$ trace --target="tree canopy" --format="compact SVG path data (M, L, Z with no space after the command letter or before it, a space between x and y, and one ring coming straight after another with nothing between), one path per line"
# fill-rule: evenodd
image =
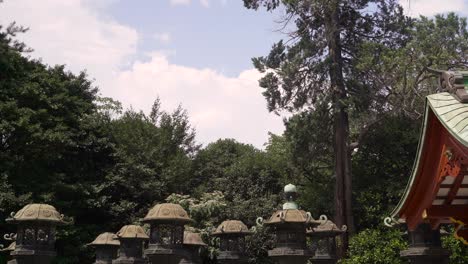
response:
M412 19L404 16L396 1L384 0L348 1L244 0L246 7L256 9L263 6L270 10L282 5L286 8L286 21L295 25L291 37L274 45L269 55L253 59L254 65L265 74L260 83L271 111L285 109L293 112L284 122L286 130L280 135L270 134L264 149L230 139L220 139L203 146L198 143L187 112L181 106L171 111L162 111L160 99L155 98L151 113L122 108L120 102L98 96L98 90L85 72L73 74L63 65L51 66L28 56L29 47L15 40L15 34L25 33L25 29L14 24L0 30L0 234L15 231L3 220L12 212L31 202L54 204L61 213L74 218L74 224L59 230L57 243L58 257L56 263L91 263L94 252L84 246L102 232L114 232L124 225L138 222L154 204L165 202L180 203L195 220L190 229L201 232L210 249L204 253L204 263L216 263L215 241L209 239L208 233L225 219L240 219L251 228L258 216L267 217L282 204L282 187L288 183L295 183L300 190L299 205L316 218L321 214L332 215L335 211L334 186L339 175L336 164L337 151L341 148L353 172L352 185L353 213L357 235L350 240L350 248L343 263L401 263L397 252L405 247L400 230L387 230L382 225L382 221L398 201L411 170L417 146L425 96L437 91L430 68L455 69L465 67L468 39L466 19L454 14ZM246 243L250 263L269 264L266 252L272 245L271 231L258 227ZM453 252L451 263L466 263L466 248L452 238L444 238L444 246ZM339 28L339 60L333 57L337 47L332 45L332 24ZM337 147L337 120L344 122L341 127L346 144Z

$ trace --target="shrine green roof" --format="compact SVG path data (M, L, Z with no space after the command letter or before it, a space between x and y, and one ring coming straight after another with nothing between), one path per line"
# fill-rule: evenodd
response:
M450 134L456 138L459 142L468 147L468 104L461 103L450 94L446 92L442 93L427 96L427 104L432 110L439 120L450 133Z
M442 92L444 93L433 94L426 97L425 115L418 148L417 153L412 172L404 193L399 203L388 218L385 219L385 225L391 225L402 222L399 215L400 211L404 205L414 183L418 173L420 158L421 160L423 145L426 137L429 115L429 111L433 112L440 122L454 138L456 138L459 142L468 147L468 104L459 102L453 95L447 92Z

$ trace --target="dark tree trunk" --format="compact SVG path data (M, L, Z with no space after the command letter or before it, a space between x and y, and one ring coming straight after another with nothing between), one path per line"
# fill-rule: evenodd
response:
M330 83L333 96L334 126L334 144L335 166L336 183L335 188L335 221L338 226L347 225L349 232L353 232L353 222L351 202L352 197L351 190L351 158L349 150L349 125L346 101L347 97L343 74L343 61L341 47L339 24L339 0L328 1L329 12L326 18L326 35L329 51L329 59L331 60L330 71ZM342 246L338 251L340 258L344 253L348 246L348 235L344 234L342 238Z

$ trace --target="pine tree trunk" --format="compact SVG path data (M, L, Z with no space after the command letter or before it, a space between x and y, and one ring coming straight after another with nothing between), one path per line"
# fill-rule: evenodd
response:
M336 183L335 184L335 221L338 226L347 225L350 233L353 233L354 227L352 213L352 201L351 156L349 150L349 125L346 101L347 95L343 75L343 63L339 25L339 0L328 1L329 12L326 18L326 33L329 51L329 57L331 61L330 72L330 82L333 95L334 127L334 144L335 166ZM342 238L342 247L337 251L342 257L348 247L348 234L344 234Z

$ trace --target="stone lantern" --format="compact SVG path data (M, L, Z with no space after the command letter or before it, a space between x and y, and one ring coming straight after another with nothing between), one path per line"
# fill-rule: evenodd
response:
M92 242L87 245L95 248L96 256L95 264L111 264L113 259L117 258L117 253L120 243L116 235L113 233L106 232L101 234Z
M217 258L218 262L222 264L247 263L247 257L245 253L245 236L252 234L247 227L242 221L234 220L228 220L223 222L222 222L212 234L214 236L219 238L220 252Z
M191 222L191 220L187 213L179 204L162 203L164 204L158 204L153 207L142 221L150 224L150 239L148 247L145 251L145 254L148 258L150 262L154 264L158 263L177 264L183 259L189 259L191 256L190 251L183 246L185 225Z
M16 244L15 248L11 253L13 260L9 261L9 264L27 264L31 263L38 264L43 264L50 263L56 255L55 248L55 234L56 226L65 224L64 217L53 206L45 204L28 204L16 213L12 213L10 218L6 219L6 221L17 225Z
M143 257L143 247L144 241L149 239L148 235L146 234L141 226L133 225L126 225L121 228L116 234L118 239L120 243L119 253L119 257L111 262L114 264L142 264L147 262Z
M310 213L298 209L298 205L294 202L297 196L297 190L295 186L289 183L284 189L286 200L282 210L275 211L269 219L265 221L261 218L257 219L258 224L264 224L271 227L276 232L276 243L274 248L268 251L268 256L276 262L280 264L305 264L314 254L314 250L307 248L306 233L306 229L318 226L320 223L312 218Z
M184 234L184 240L183 244L190 252L191 257L189 258L185 258L179 263L182 264L197 264L201 263L200 254L200 249L207 246L203 241L199 233L195 233L187 231L185 231Z
M315 250L315 255L312 260L313 263L334 264L337 262L336 249L336 237L342 234L347 231L347 227L344 224L340 229L331 221L326 218L323 214L319 219L320 225L314 228L307 229L307 236L311 237L313 250Z

